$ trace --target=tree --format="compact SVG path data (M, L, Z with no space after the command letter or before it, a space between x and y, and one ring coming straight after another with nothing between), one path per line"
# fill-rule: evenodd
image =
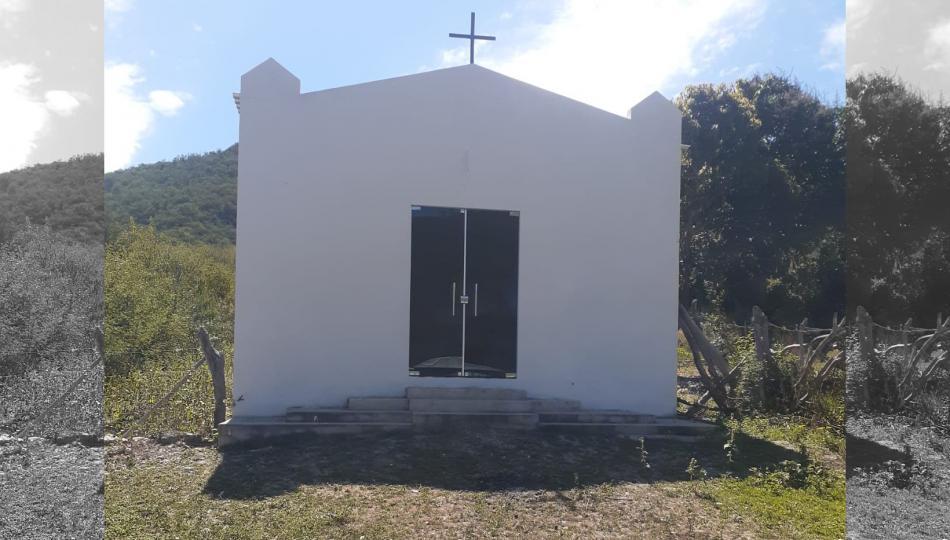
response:
M684 304L696 299L708 309L723 311L734 319L746 319L753 305L760 305L775 320L790 322L807 316L813 320L829 319L833 311L843 312L845 302L842 236L845 210L845 165L843 139L840 133L840 110L826 105L788 78L776 75L759 75L727 85L699 85L687 87L676 101L684 115L683 138L688 147L683 160L681 199L681 259L680 296Z
M847 136L848 178L847 222L848 226L848 297L850 309L862 304L879 320L894 324L903 322L909 316L919 320L932 320L941 312L946 315L950 309L950 215L947 208L950 197L950 108L929 102L898 79L884 74L860 75L847 82L847 105L844 117Z

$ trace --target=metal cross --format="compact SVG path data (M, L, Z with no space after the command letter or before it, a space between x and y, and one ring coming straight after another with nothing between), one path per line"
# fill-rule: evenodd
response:
M462 38L470 40L470 64L474 64L474 42L476 39L494 41L496 36L484 36L475 34L475 13L471 11L471 19L470 34L449 33L449 37L456 38Z

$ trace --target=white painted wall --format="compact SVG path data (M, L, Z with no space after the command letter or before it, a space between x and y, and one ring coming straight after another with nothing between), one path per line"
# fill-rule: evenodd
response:
M294 405L341 406L348 396L397 395L408 385L506 387L526 389L532 396L580 399L587 408L617 408L668 415L675 411L675 340L677 308L680 117L674 106L657 93L647 98L623 118L472 65L299 95L299 81L271 59L242 77L241 96L237 245L236 352L234 376L235 415L272 415ZM409 377L408 370L411 205L520 210L520 258L517 380Z

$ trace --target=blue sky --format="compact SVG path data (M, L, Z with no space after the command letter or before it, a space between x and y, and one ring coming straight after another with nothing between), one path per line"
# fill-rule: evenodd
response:
M498 41L479 45L475 61L489 68L619 114L656 89L672 99L687 84L730 81L754 72L777 71L793 76L830 103L844 100L844 1L724 0L638 0L606 1L576 0L348 2L216 0L106 0L105 48L106 142L107 170L223 148L237 141L238 118L230 94L239 89L239 76L270 56L301 78L303 92L380 79L467 63L467 41L448 38L448 32L467 32L470 11L477 11L476 33L497 35Z

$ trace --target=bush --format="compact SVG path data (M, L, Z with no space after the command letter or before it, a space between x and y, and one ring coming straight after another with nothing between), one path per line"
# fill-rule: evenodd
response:
M205 326L211 334L228 344L233 341L234 280L233 275L233 247L218 247L175 243L162 237L151 227L140 227L133 224L108 246L105 257L105 277L107 286L105 323L107 366L108 372L123 372L161 362L167 355L196 350L195 332L199 326Z
M180 244L157 233L154 228L131 225L108 246L106 253L106 341L105 422L111 431L132 429L134 433L151 435L174 431L211 435L212 430L211 413L213 409L212 387L207 367L199 365L188 381L144 423L139 420L202 358L195 333L200 325L206 328L226 360L226 377L230 379L234 300L233 247Z
M27 225L8 242L0 245L0 376L19 374L32 369L50 369L56 367L75 367L72 349L93 347L92 329L102 318L102 255L99 249L70 241L44 227Z

